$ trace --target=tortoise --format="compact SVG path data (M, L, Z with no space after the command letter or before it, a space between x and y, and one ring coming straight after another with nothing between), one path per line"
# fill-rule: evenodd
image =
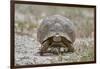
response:
M73 44L75 40L75 28L72 22L67 18L63 16L59 15L51 15L53 16L49 16L44 19L43 20L39 27L37 31L37 39L40 43L41 44L40 55L44 55L42 54L48 51L48 48L57 48L59 52L60 50L63 46L64 52L75 52L74 51L74 49ZM66 50L67 48L67 51Z

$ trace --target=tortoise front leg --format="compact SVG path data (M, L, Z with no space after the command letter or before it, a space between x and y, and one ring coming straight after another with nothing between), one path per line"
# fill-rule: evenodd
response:
M71 46L73 45L68 45L68 52L74 52L75 51L73 47Z
M63 42L66 46L68 49L67 53L68 52L74 52L75 51L73 46L72 45L72 44L67 41L63 41ZM65 49L66 49L66 48L65 47Z
M49 47L47 40L46 43L45 41L41 47L40 54L42 57L44 52L45 53L48 49Z

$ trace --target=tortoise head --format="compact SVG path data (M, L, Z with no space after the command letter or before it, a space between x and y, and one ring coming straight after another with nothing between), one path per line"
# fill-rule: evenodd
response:
M59 34L60 33L55 33L57 34L53 36L53 41L58 42L60 42L62 38L61 37Z

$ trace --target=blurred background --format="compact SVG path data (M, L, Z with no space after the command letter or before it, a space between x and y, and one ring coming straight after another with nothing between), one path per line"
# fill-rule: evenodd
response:
M57 14L64 16L71 20L74 24L76 28L77 37L89 37L93 36L94 32L94 8L89 8L73 7L69 7L65 6L67 7L56 6L40 5L36 5L20 4L16 4L15 7L15 32L21 34L33 35L34 32L38 27L39 26L43 19L49 16Z

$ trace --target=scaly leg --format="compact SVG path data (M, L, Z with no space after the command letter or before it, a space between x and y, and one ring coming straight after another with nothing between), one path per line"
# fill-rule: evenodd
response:
M47 41L45 42L44 42L42 46L40 51L40 55L43 56L43 52L44 54L48 49L49 46Z

